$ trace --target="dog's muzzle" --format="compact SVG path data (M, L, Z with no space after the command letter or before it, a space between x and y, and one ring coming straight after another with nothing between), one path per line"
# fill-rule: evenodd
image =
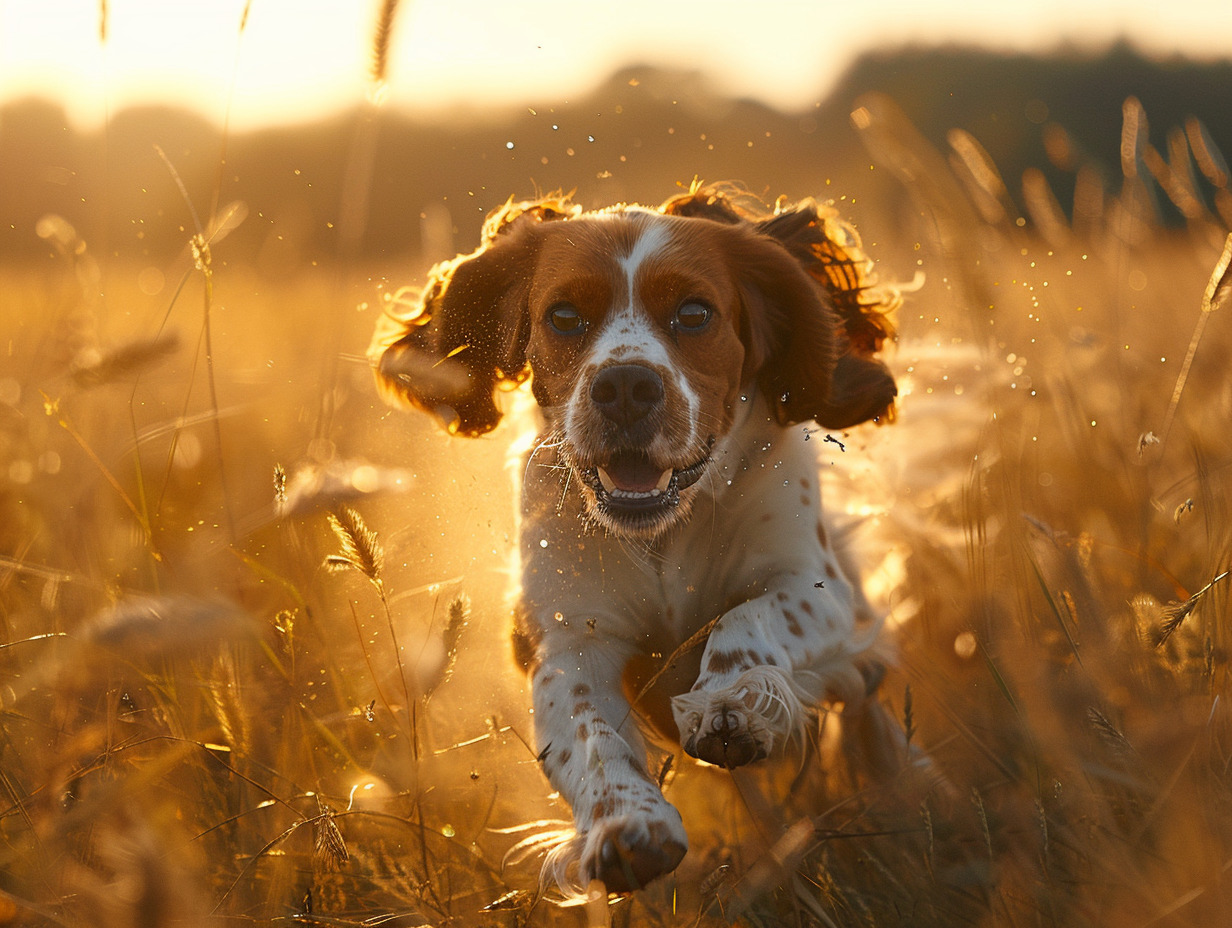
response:
M688 466L658 470L643 452L617 452L603 465L597 465L582 472L582 478L595 494L597 504L604 510L616 514L646 513L674 507L679 504L681 491L693 485L702 477L710 460L709 454Z

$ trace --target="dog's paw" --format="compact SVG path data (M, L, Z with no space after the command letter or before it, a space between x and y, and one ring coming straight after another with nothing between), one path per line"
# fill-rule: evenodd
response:
M629 893L676 869L687 850L687 839L679 812L662 798L651 808L642 807L597 818L588 829L559 844L549 852L544 862L541 878L545 888L555 884L568 906L587 900L592 881L600 879L609 893Z
M771 746L759 730L758 721L743 703L721 699L712 701L699 713L688 713L687 729L682 727L682 745L687 753L703 761L729 769L741 766L765 758Z
M624 893L640 889L652 881L676 869L687 850L687 840L679 813L671 804L664 802L651 813L638 811L597 819L586 834L579 864L579 874L584 885L594 878L602 881L609 892Z
M691 692L672 698L672 709L679 731L681 743L686 752L698 759L730 769L768 757L777 745L802 729L806 711L789 678L778 667L764 666L747 669L730 685L710 688L701 678Z

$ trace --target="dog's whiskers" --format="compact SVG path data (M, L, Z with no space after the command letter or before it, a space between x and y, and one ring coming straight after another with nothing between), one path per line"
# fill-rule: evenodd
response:
M561 488L561 492L556 505L556 510L558 514L563 512L573 474L573 467L563 464L559 466L565 473Z
M565 437L554 431L547 433L538 440L528 455L523 476L524 483L529 476L531 466L536 456L540 451L558 449L565 445ZM553 463L539 464L538 466L556 469L565 466L559 462Z

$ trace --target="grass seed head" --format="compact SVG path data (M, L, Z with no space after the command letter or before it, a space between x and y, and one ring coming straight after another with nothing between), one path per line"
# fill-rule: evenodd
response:
M178 351L180 342L177 335L169 334L131 340L105 353L88 350L79 353L70 366L71 376L78 385L85 388L92 388L141 373Z
M340 545L340 553L325 557L325 566L332 571L351 569L358 571L375 584L380 584L384 561L384 552L378 540L376 532L370 529L356 510L344 506L327 515L331 528Z

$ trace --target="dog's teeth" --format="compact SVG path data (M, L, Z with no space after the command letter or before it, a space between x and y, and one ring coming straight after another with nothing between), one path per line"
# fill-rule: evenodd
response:
M657 497L661 496L668 491L675 472L669 468L663 472L654 488L643 491L625 489L619 486L610 474L602 466L598 466L594 469L601 487L610 497L621 499L639 499Z
M611 493L618 488L611 477L601 465L597 469L597 473L601 484L608 493Z

